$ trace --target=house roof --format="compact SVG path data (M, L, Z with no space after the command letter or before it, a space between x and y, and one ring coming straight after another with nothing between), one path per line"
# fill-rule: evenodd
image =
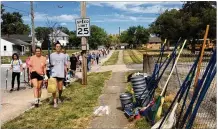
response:
M23 41L19 39L11 38L1 38L3 39L10 42L15 44L16 45L21 45L30 46L31 44Z
M60 37L64 36L68 37L70 36L66 34L60 30L58 30L54 32L48 35L51 36L52 36L54 33L55 37Z
M162 42L160 38L158 37L149 37L149 42L148 40L149 43L156 42Z
M17 39L19 39L26 42L31 42L32 41L32 37L28 35L24 35L14 34L13 35L9 35L9 38ZM4 36L1 37L8 38L5 34Z

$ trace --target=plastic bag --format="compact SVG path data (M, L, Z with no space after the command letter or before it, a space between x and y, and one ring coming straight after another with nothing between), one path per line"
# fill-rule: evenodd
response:
M50 79L48 79L48 85L47 89L48 93L55 93L57 89L57 83L56 78L50 77Z

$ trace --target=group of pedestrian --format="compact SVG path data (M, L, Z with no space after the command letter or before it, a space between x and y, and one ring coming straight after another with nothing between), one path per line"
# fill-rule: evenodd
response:
M55 108L57 107L58 103L59 103L63 102L62 95L63 86L66 86L65 81L66 83L66 76L68 72L73 74L74 75L75 75L76 67L78 61L74 54L73 53L71 58L68 54L67 54L65 49L61 47L61 45L58 41L55 45L55 47L56 51L50 55L50 59L48 55L44 56L42 54L42 49L38 46L35 50L35 54L32 56L27 57L26 62L27 71L29 75L30 82L33 86L34 90L35 106L38 107L40 102L41 94L41 90L44 82L46 87L48 86L48 82L47 80L51 77L56 78L57 82L58 96L54 93L52 94L53 98L53 102L52 102ZM14 91L14 84L16 76L17 78L17 82L18 86L17 90L21 89L20 88L20 76L22 75L23 69L23 64L21 60L19 58L18 54L14 53L12 56L11 66L10 68L12 71L12 87L10 91Z
M69 56L59 42L58 41L55 45L55 47L56 51L50 55L50 59L49 55L43 56L42 54L42 50L39 46L35 50L35 54L32 56L27 57L26 62L26 64L28 75L31 85L33 85L34 89L35 106L38 107L39 105L42 91L41 90L44 82L46 89L48 86L48 79L51 77L56 78L57 83L58 95L58 97L56 93L52 93L53 99L52 103L55 109L58 105L58 103L62 103L63 102L62 93L63 87L66 86L66 83L69 78L67 78L68 73L73 77L75 76L76 70L78 65L82 65L82 53L80 53L72 54L72 57ZM10 91L12 92L14 90L14 86L15 78L17 77L18 88L16 89L19 90L20 88L20 76L22 75L23 69L22 62L19 58L18 54L14 53L12 56L11 66L10 68L12 71L12 87ZM96 52L89 52L87 55L87 67L89 72L91 69L91 64L99 64L99 59L109 54L109 50L103 49Z

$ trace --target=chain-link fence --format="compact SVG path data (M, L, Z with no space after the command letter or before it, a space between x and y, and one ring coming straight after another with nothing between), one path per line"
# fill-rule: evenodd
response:
M202 103L201 104L196 117L193 125L192 128L201 129L212 129L217 127L216 122L216 77L215 77L212 82ZM182 84L193 64L197 57L199 52L194 53L196 54L192 54L190 53L192 52L184 50L181 54L173 73L168 84L167 90L166 94L170 94L175 95L178 91L180 87L180 84ZM208 51L207 50L204 54L201 66L200 74L199 78L201 79L209 62L212 52ZM159 84L159 85L162 89L170 73L173 64L173 60L171 62L164 73ZM185 107L183 110L182 118L187 109L192 98L194 89L193 84L192 84L187 98ZM153 71L154 67L153 67L158 58L159 54L158 52L149 52L148 54L152 56L152 59L150 63L152 64L151 71ZM165 53L162 61L165 59L169 52ZM181 108L177 108L177 113L179 113ZM182 100L179 107L182 105L183 101L184 100ZM195 77L194 78L192 82L194 83ZM180 81L181 83L178 82Z

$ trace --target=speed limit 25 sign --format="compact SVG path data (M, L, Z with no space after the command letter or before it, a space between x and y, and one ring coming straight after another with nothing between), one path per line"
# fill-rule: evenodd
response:
M90 19L88 18L83 18L79 19L76 19L76 33L77 37L86 37L90 36Z

